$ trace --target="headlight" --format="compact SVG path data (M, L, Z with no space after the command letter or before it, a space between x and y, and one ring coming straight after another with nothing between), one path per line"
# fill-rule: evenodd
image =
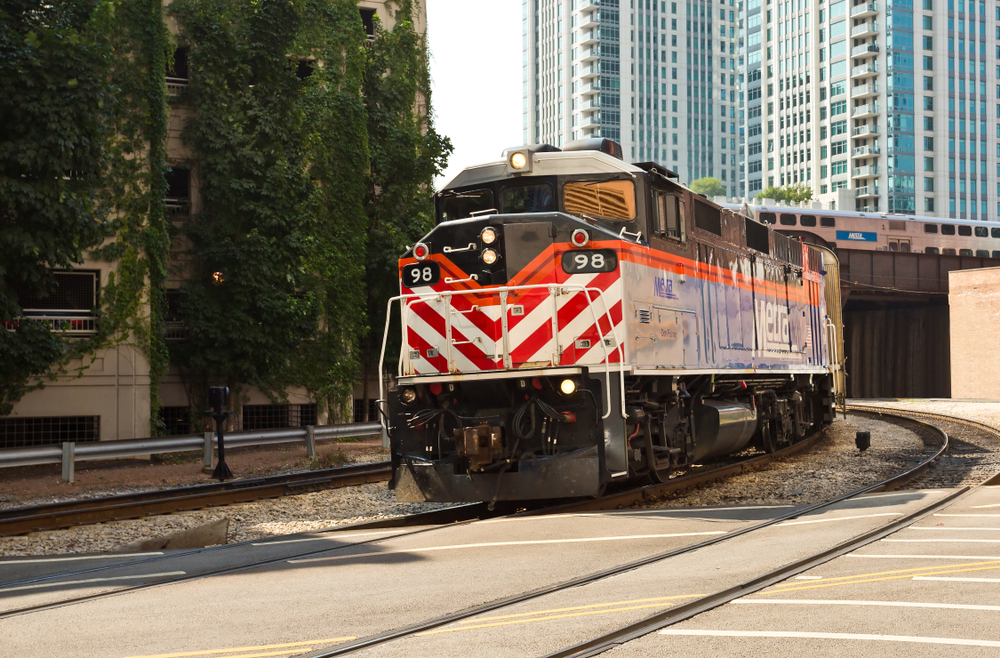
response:
M509 162L511 167L518 170L525 168L527 164L527 157L525 153L521 152L514 152L510 157Z
M400 399L406 404L411 404L416 400L417 396L415 389L411 388L404 388L400 393Z
M563 380L560 384L560 392L564 395L568 396L573 394L576 390L576 382L572 379L567 378Z
M494 264L498 258L497 254L498 253L491 249L485 249L482 253L482 259L485 264L490 265Z
M483 243L488 245L494 243L496 239L497 235L495 230L490 227L486 227L481 233L481 239Z

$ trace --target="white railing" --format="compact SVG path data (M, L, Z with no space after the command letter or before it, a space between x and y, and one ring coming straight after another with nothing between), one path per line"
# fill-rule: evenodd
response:
M384 359L394 304L399 303L401 322L405 332L408 301L444 302L446 357L448 373L468 377L471 373L459 373L454 367L452 335L452 312L451 301L453 296L498 296L500 302L501 328L502 334L498 346L504 370L485 370L480 372L484 375L517 370L513 367L507 318L509 310L508 296L511 292L518 293L526 291L547 291L553 303L551 320L553 337L558 346L559 339L558 312L555 296L571 293L584 293L604 354L603 362L607 397L607 407L601 419L607 419L612 412L610 375L611 371L610 358L613 352L618 352L619 388L622 418L626 416L625 404L624 367L625 356L623 342L617 334L609 305L602 290L588 286L565 284L535 284L528 285L467 289L430 293L413 293L396 296L388 300L385 326L379 361L379 372L384 372ZM409 362L405 337L401 342L397 377L403 377L404 364ZM607 320L613 345L609 345L600 323L601 317ZM599 314L595 308L592 294L596 294L605 310ZM379 404L385 404L384 380L380 385ZM382 423L387 422L383 414Z
M858 57L865 56L869 54L877 54L879 51L879 47L875 44L865 44L860 46L853 48L851 52L851 57Z
M188 87L188 78L181 78L166 76L166 83L168 95L173 96L181 95Z
M879 134L877 125L865 125L854 128L852 132L852 137L858 137L871 135L875 135Z
M873 21L862 24L854 27L851 31L851 36L854 37L871 32L877 32L877 24Z
M880 154L880 147L873 145L866 145L859 147L855 148L852 153L853 157L861 157L872 156Z
M863 14L872 13L877 13L877 2L870 2L863 4L854 6L851 10L851 17L853 18Z
M853 68L851 74L853 78L858 76L877 73L877 64L873 61L872 63L857 66Z
M92 315L36 315L32 314L23 318L3 321L3 327L9 331L16 331L21 321L33 321L42 323L51 331L58 332L68 336L83 336L97 334L97 318Z
M852 117L855 117L872 114L877 114L878 112L877 104L873 103L869 103L857 107L852 110Z

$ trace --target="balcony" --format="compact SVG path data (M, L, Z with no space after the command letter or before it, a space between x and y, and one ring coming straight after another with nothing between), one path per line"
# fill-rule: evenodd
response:
M851 117L856 119L878 115L878 108L876 103L872 102L853 108Z
M173 223L180 222L184 222L190 218L190 210L191 206L189 198L180 198L164 197L165 215L166 220Z
M595 11L581 16L577 27L582 30L590 30L599 26L600 25L599 12Z
M179 96L185 92L188 86L188 79L176 77L167 76L166 81L167 91L169 96Z
M879 134L878 126L874 124L868 124L870 125L865 125L854 128L852 132L852 137L860 137L875 136Z
M851 57L854 58L876 57L879 52L879 47L873 43L869 44L865 44L856 47L851 50Z
M579 110L586 114L590 114L599 110L600 108L600 99L598 95L587 99L580 103Z
M600 127L600 122L596 113L589 116L583 117L577 127L582 130L594 130Z
M875 96L878 94L878 85L874 82L868 84L856 86L851 89L851 98L854 99Z
M866 145L853 149L852 156L854 158L862 158L878 156L880 153L880 148L876 145Z
M582 31L576 45L582 47L587 47L599 43L600 40L597 35L596 31L592 30L588 31Z
M878 167L875 163L861 167L855 168L850 178L863 178L878 175Z
M581 83L578 88L578 92L586 97L588 97L600 93L600 86L598 81L590 81L592 82Z
M51 331L60 333L67 336L84 336L97 334L97 318L92 315L53 315L31 314L25 318L2 321L2 327L9 331L16 331L21 321L29 320L41 323Z
M869 63L854 67L851 72L851 78L856 78L878 73L876 63L877 62L873 61Z
M876 2L870 2L852 7L850 14L851 18L854 19L864 18L870 16L876 15L878 11Z
M184 322L178 321L165 321L164 339L169 342L179 342L186 341L188 337L188 330Z
M593 79L599 77L600 73L600 65L596 63L589 65L578 67L575 77L585 80Z
M856 198L860 198L875 197L880 196L877 186L864 186L866 187L857 188L855 193Z
M853 27L851 31L851 38L863 38L873 36L878 33L876 21L866 21L865 23Z
M589 64L596 61L599 57L599 49L595 47L596 48L581 48L578 52L578 61L582 63Z
M584 13L591 13L597 10L600 6L599 0L580 0L577 4L577 9Z

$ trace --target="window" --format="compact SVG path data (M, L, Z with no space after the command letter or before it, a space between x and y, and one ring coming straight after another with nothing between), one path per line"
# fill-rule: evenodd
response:
M964 249L960 249L959 251L959 255L962 256L973 256L973 250L971 249L966 248Z
M788 226L796 226L796 218L794 214L782 213L779 218L781 225Z
M1000 251L995 250L993 251L992 252L992 258L996 259L1000 259Z
M634 186L631 181L619 180L566 183L563 190L565 212L592 215L623 221L633 220L636 215Z
M685 204L682 198L660 191L656 191L656 208L657 214L656 223L658 232L664 236L684 241L685 237L685 221L684 214Z
M976 254L977 257L989 258L990 254L989 250L976 250L975 254Z
M955 235L955 225L941 225L941 235Z
M924 171L934 171L934 157L924 157ZM933 180L931 179L924 179L927 180Z
M806 227L816 227L817 223L816 217L811 215L802 215L799 219L801 226Z
M0 418L0 448L11 448L50 445L58 445L64 442L77 442L98 441L100 437L100 416L69 416L65 417L26 417Z
M939 254L939 249L936 247L928 247L926 248L925 249L925 253L930 254Z
M927 50L933 50L933 37L929 36L923 36L923 48Z
M984 238L988 237L989 232L987 227L977 226L974 229L974 233L976 237Z
M935 224L924 224L924 232L927 234L938 234L938 226Z
M721 226L721 212L719 208L703 201L699 199L695 199L694 204L695 216L694 218L696 227L721 236L722 231Z
M957 254L956 253L955 249L951 248L945 248L941 251L942 255L949 255L953 256Z
M972 227L965 225L961 225L957 227L959 236L970 237L972 234Z
M488 189L481 189L455 193L447 192L441 199L438 207L439 213L439 222L442 222L471 217L473 213L495 208L492 191Z
M994 238L1000 238L1000 228L991 228L991 237Z
M759 214L760 222L764 224L770 224L772 225L776 223L776 218L775 213L765 212Z
M820 217L820 223L821 227L834 228L836 224L835 218L831 217Z
M847 112L847 105L846 101L841 101L832 103L830 107L830 116L836 116Z

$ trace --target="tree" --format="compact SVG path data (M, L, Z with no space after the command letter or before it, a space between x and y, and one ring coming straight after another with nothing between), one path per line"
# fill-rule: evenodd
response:
M53 291L53 269L67 269L82 261L84 252L102 241L107 232L106 213L95 203L105 170L110 120L115 106L114 89L109 76L112 51L113 4L103 0L66 0L55 3L39 0L7 1L0 10L0 178L0 406L0 415L10 414L15 402L31 389L29 378L46 374L66 354L68 343L42 323L23 319L17 290Z
M771 199L788 203L797 203L810 201L813 197L813 192L812 188L803 183L798 183L782 187L771 186L758 193L755 197L756 200Z
M727 191L726 186L719 179L712 177L704 177L690 182L690 189L695 192L710 198L716 196L725 196Z

